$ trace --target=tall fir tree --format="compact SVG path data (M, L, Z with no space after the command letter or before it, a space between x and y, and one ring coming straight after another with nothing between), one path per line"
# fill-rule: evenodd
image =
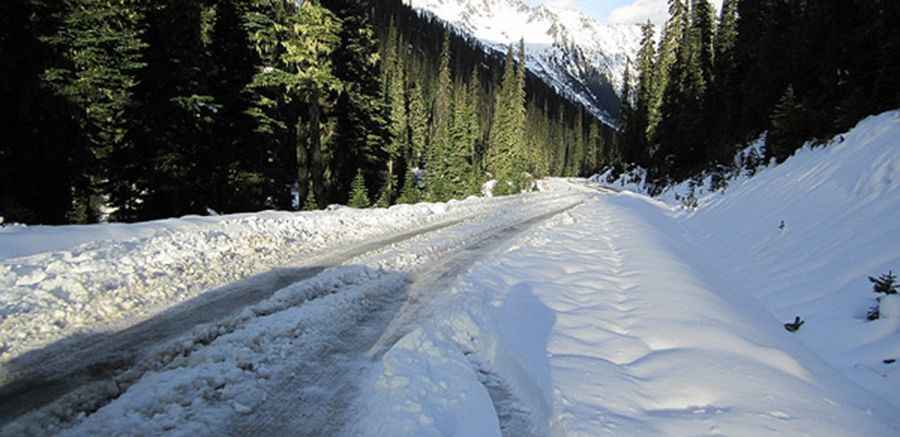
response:
M642 34L641 45L637 55L637 88L635 92L635 107L624 134L629 145L627 159L631 162L645 162L647 158L644 154L651 143L650 135L651 131L650 121L654 103L654 79L655 69L654 60L656 54L653 23L647 22L642 27Z
M143 61L142 51L147 45L141 40L143 16L137 2L129 0L114 3L98 0L68 0L57 33L45 39L61 52L66 62L60 67L47 69L44 79L56 92L76 105L84 112L77 117L90 143L89 161L84 165L84 182L75 185L75 205L69 218L70 222L96 222L99 218L99 211L102 202L99 198L102 181L115 181L115 175L104 171L110 168L110 156L131 147L127 140L128 124L126 112L134 103L134 91L138 79L137 75L146 65Z
M410 79L409 117L408 118L410 145L409 151L408 164L413 167L420 167L423 163L428 146L428 139L429 113L422 87L417 79Z
M659 46L653 77L653 98L648 110L648 134L652 144L656 139L656 131L662 118L662 108L674 65L677 60L679 47L685 31L685 18L688 13L684 0L669 0L669 17L665 25Z
M254 95L247 90L247 86L252 82L260 60L245 27L245 16L250 10L253 0L211 0L207 13L212 15L206 48L209 59L207 63L206 76L210 95L219 109L215 117L214 134L205 157L205 167L210 170L205 182L212 188L209 206L220 212L234 212L253 211L265 208L265 200L269 191L264 174L268 158L265 147L253 147L249 145L264 143L264 139L254 132L254 120L248 112L253 107ZM310 184L299 184L305 188Z
M349 196L348 205L353 208L363 209L368 208L371 206L366 185L365 177L361 168L351 183L351 191Z
M450 183L448 172L448 155L452 149L450 131L452 119L451 107L452 91L452 82L450 70L450 64L451 58L449 32L444 35L433 106L432 127L432 133L426 160L426 190L429 200L436 201L446 200Z
M285 189L296 183L302 198L313 198L322 203L325 189L322 136L323 113L335 105L334 95L343 90L343 83L334 72L332 57L340 42L341 20L315 0L308 1L299 9L291 3L265 0L257 0L258 4L246 14L246 29L265 67L259 68L248 89L255 97L254 105L248 112L254 118L257 131L268 140L267 160L281 164L270 171L267 177L275 181L275 193L285 193ZM304 187L309 187L314 191L310 194Z
M397 54L396 47L400 44L399 40L388 41L389 46L384 68L387 86L386 90L388 115L387 115L390 138L384 150L387 156L385 181L383 185L379 199L379 206L387 206L391 204L398 190L398 172L401 158L407 155L409 126L407 108L405 72L402 61ZM390 38L398 38L395 30Z
M330 159L331 188L325 196L329 203L344 203L349 195L351 182L357 172L363 170L367 181L377 188L383 184L380 179L386 158L383 147L390 139L385 118L385 104L380 77L381 63L378 38L372 22L373 0L323 0L323 4L342 20L343 24L340 34L341 42L333 56L335 75L344 85L334 110L336 122L332 148L334 159Z

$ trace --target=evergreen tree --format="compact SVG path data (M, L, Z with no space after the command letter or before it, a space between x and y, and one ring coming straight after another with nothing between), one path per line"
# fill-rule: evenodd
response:
M637 65L638 71L638 84L635 97L635 107L625 131L625 141L629 144L627 158L631 162L645 162L644 154L651 142L649 137L651 129L650 121L654 103L654 78L655 70L654 59L656 55L653 25L649 21L642 26L642 34L641 47L638 53Z
M267 161L266 148L249 146L265 143L265 139L254 133L254 119L249 114L256 96L248 92L247 87L252 82L260 60L245 27L245 16L250 10L253 0L210 0L207 15L213 16L209 25L206 46L208 53L206 76L209 88L209 94L219 109L214 118L215 124L209 150L205 151L205 168L209 169L206 182L212 191L210 197L209 206L220 212L254 211L267 207L265 200L270 190L266 183L265 172ZM300 197L305 197L309 184L298 184L302 188ZM301 182L309 177L300 177Z
M875 293L889 295L898 293L897 276L891 271L876 278L872 277L867 278L873 285L873 290Z
M359 209L369 208L371 206L364 176L362 170L359 170L356 176L353 180L348 206Z
M384 186L379 201L379 206L385 207L390 205L397 190L397 171L401 158L407 155L409 125L406 105L405 82L405 74L401 60L395 55L396 49L389 49L387 60L389 64L385 66L385 75L387 79L388 116L390 139L384 150L387 156L387 166ZM398 42L388 42L395 47Z
M415 173L410 167L406 173L403 187L397 202L403 204L414 204L419 202L422 200L422 196Z
M797 98L792 85L788 87L772 114L771 119L772 128L769 132L766 143L767 157L774 158L779 162L784 161L799 143L802 143L804 138L802 129L804 125L802 115L804 111L802 105Z
M282 163L269 177L283 183L275 185L286 187L296 180L299 187L305 187L307 179L312 181L312 197L321 202L325 193L322 141L323 110L331 108L335 103L332 96L343 90L343 83L334 73L332 57L338 47L341 22L334 14L314 0L307 1L300 10L290 3L259 0L257 7L246 14L246 25L253 43L265 67L258 70L247 89L257 97L248 114L254 117L257 131L270 141L267 159Z
M623 86L620 96L620 130L627 132L633 132L635 123L635 110L633 102L634 99L632 89L631 60L627 61L623 78ZM635 157L639 152L632 149L630 142L619 147L616 152L624 160L630 163L635 163ZM618 164L622 164L611 157L609 161Z
M512 145L511 145L513 165L512 184L514 194L527 189L531 181L528 175L529 163L526 147L527 143L525 135L527 101L526 90L526 53L524 39L520 39L518 46L518 61L516 71L516 81L513 86L512 93L513 98L510 103L512 114ZM582 111L581 106L577 110Z
M471 115L474 111L471 106L472 100L469 96L468 87L462 83L458 83L455 87L450 133L449 146L445 159L446 164L445 179L447 186L447 194L453 197L460 197L468 194L473 171L472 164L472 154L474 146L474 141L471 123L472 119Z
M433 107L432 128L432 135L426 161L426 192L430 201L442 201L447 199L450 182L448 172L448 156L452 149L450 133L452 118L451 110L452 88L450 73L450 46L449 33L445 33L443 42Z
M716 30L715 23L715 10L709 0L693 0L692 13L693 11L692 27L694 34L696 47L697 59L703 78L704 83L708 84L713 82L714 74L715 47L714 43Z
M334 109L336 124L333 141L333 159L329 160L332 178L328 198L328 202L343 203L351 191L350 184L354 174L362 170L370 181L377 182L385 166L386 158L383 147L390 139L385 118L386 110L380 77L381 63L377 35L373 26L371 14L375 2L371 0L323 0L323 4L342 20L343 24L340 34L341 42L333 55L335 76L344 86Z
M515 194L523 189L525 182L522 175L527 171L526 155L524 151L525 104L524 91L524 45L520 43L518 67L514 59L513 50L510 46L507 56L503 78L496 95L493 121L491 131L487 168L498 182L495 189L495 194Z
M468 167L467 182L468 186L465 191L469 194L480 194L483 178L481 168L481 163L479 158L482 139L481 106L481 94L480 80L477 67L472 73L467 88L465 103L465 108L462 115L464 127L464 146Z
M425 157L425 153L428 148L428 122L429 114L423 93L422 88L416 80L411 80L410 104L408 121L410 133L409 137L411 141L410 148L410 155L408 159L409 165L417 167L422 165Z
M602 153L603 145L603 140L600 131L600 127L597 121L591 121L589 128L589 132L587 140L586 161L587 172L590 174L597 172L600 168L600 157Z
M0 213L6 221L39 224L64 224L70 222L75 204L73 192L84 191L81 187L89 187L90 180L84 177L92 160L90 143L82 131L79 115L84 113L77 106L51 89L44 81L45 70L59 66L61 56L46 42L46 37L54 36L66 14L65 3L30 0L0 1L0 72L0 98L6 110L5 116L0 118L0 126L4 133L0 138Z
M71 222L95 222L99 217L100 181L111 179L112 175L103 171L109 167L107 162L111 154L127 148L126 133L129 129L125 112L133 103L133 95L137 82L137 73L147 65L142 60L142 51L146 45L141 39L142 12L135 1L125 0L116 4L98 0L67 0L65 15L56 34L47 38L48 42L62 53L66 62L60 67L47 69L44 79L57 93L75 104L84 112L79 116L81 127L90 142L89 162L84 163L87 179L76 185L76 206Z
M141 106L132 108L127 117L134 123L134 128L127 130L125 141L134 146L120 151L113 158L116 162L129 164L112 166L115 172L109 177L125 195L112 199L119 210L116 218L123 220L142 220L205 213L209 205L209 182L203 178L210 170L204 166L205 156L210 153L215 117L222 107L209 95L206 80L207 61L204 33L204 4L197 2L186 3L175 0L166 0L152 3L136 2L142 7L145 24L142 38L147 48L143 52L143 61L148 65L137 74L133 97Z
M737 99L738 95L736 91L737 85L735 78L737 70L735 46L737 39L737 8L738 0L725 0L723 4L716 35L715 46L714 81L708 86L706 119L709 125L710 138L708 155L713 157L717 163L728 163L733 157L735 147L728 147L729 143L737 141L733 136L734 112L731 108L741 106Z
M683 38L683 34L686 30L684 26L687 8L683 0L669 0L669 17L664 28L658 51L657 59L655 63L653 85L653 98L648 110L648 135L653 143L656 139L656 131L662 117L661 111L666 93L669 88L669 82L672 75L672 68L677 59L679 46Z

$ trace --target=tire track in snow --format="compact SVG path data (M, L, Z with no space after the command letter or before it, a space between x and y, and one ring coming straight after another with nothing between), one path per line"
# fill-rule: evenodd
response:
M107 403L114 400L127 391L130 386L140 381L141 377L149 372L162 372L172 363L185 360L217 339L232 332L247 321L259 317L264 317L296 307L321 296L331 296L343 289L357 287L364 287L365 283L376 280L383 275L370 270L357 273L360 268L337 272L335 278L317 281L313 279L307 290L293 297L293 301L277 301L269 305L255 305L250 315L245 315L218 325L208 326L194 333L192 339L176 341L172 345L154 353L150 359L138 365L123 369L106 369L115 375L109 377L105 376L93 386L85 388L87 393L77 393L64 400L63 404L26 419L25 424L39 424L38 431L31 434L45 434L39 431L61 430L70 425L69 421L73 419L80 422L85 415L97 410ZM451 251L467 243L462 237L458 242L449 245L444 249ZM554 197L556 204L563 203L576 196L569 195ZM497 225L491 225L483 233L489 237L498 230ZM425 257L440 258L440 251L431 250ZM370 302L369 297L361 296L359 302ZM530 205L526 210L536 209L540 210L538 205ZM414 235L407 239L425 238L421 235ZM382 245L372 251L379 250L386 246ZM11 429L4 429L1 434ZM522 211L513 216L518 217ZM339 337L335 332L335 338Z
M538 223L575 207L579 202L482 235L447 255L424 270L411 275L405 292L387 305L379 312L375 312L357 326L353 326L319 357L309 361L301 360L288 372L285 378L271 384L264 406L256 409L260 413L249 416L235 416L234 421L225 427L231 436L258 435L287 435L301 437L341 435L345 426L355 416L354 401L357 396L359 379L367 377L367 370L376 362L398 341L415 327L415 323L429 315L431 297L437 292L447 288L468 268L486 253ZM502 407L498 416L512 430L524 429L519 422L527 421L527 415L515 409L517 405L500 379L490 385ZM501 397L505 395L509 402L502 402ZM518 437L530 436L512 433ZM322 388L323 380L327 388Z

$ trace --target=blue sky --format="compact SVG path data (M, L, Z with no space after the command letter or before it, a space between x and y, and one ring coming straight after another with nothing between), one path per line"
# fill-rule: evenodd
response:
M572 1L536 0L528 0L533 4L546 3L569 4L576 4L584 12L593 16L603 22L606 22L611 12L615 9L632 3L633 0L576 0Z
M620 23L639 24L649 20L660 27L667 19L667 0L527 0L533 4L543 3L561 7L576 8L596 18L601 22L608 23ZM720 8L723 0L710 0L716 8Z

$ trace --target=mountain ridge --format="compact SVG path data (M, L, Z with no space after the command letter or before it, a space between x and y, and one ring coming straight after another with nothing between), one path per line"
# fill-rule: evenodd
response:
M566 97L585 106L596 116L611 126L618 125L618 93L622 86L626 62L637 52L640 38L640 27L636 25L602 24L578 11L551 7L544 5L532 6L521 0L403 0L406 4L421 12L433 14L459 31L475 37L492 50L505 53L509 46L525 40L528 68Z

